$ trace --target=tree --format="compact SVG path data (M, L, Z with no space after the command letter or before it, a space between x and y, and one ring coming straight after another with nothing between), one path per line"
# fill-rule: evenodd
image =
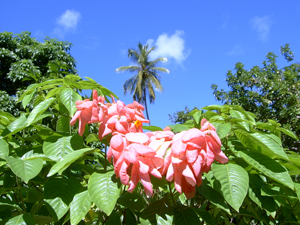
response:
M172 123L177 124L183 124L190 120L194 119L193 118L191 114L195 110L197 110L197 107L194 107L193 110L191 110L186 106L184 110L179 111L175 111L177 112L173 113L173 115L169 114L169 119Z
M126 81L123 86L125 95L129 91L133 96L133 100L137 101L145 106L147 118L149 119L147 104L147 94L150 101L150 103L154 103L156 97L155 94L155 90L162 91L164 90L160 82L160 76L158 72L169 73L169 70L161 67L157 67L157 63L164 62L168 59L160 57L152 61L149 60L149 55L156 47L149 48L147 44L143 46L141 43L139 43L137 52L136 50L128 49L128 56L132 61L136 65L132 66L122 66L115 70L118 72L122 72L127 71L136 73L134 76Z
M20 34L14 34L10 32L4 32L0 34L0 95L1 93L0 102L0 107L5 111L18 115L20 108L16 106L16 97L19 95L31 84L44 81L48 79L55 78L71 73L76 73L76 61L70 54L72 43L60 41L46 37L42 43L31 37L31 32L23 32Z
M267 55L262 67L256 66L253 67L249 70L244 69L244 65L240 62L235 65L234 72L228 71L226 80L230 89L229 91L219 90L217 85L213 84L212 86L213 92L217 100L230 105L240 105L246 110L255 113L258 119L264 121L268 121L268 119L272 119L295 132L298 137L300 134L300 122L299 118L300 110L300 65L297 63L293 63L279 70L276 59L277 57L274 53L270 52ZM299 150L300 145L299 141L296 141L286 136L282 138L285 147L293 148L295 150ZM293 53L290 49L288 43L283 47L281 47L281 52L288 62L293 61L294 57Z

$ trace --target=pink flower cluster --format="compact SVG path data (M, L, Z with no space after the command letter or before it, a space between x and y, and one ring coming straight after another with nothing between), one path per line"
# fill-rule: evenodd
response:
M209 171L214 160L223 163L227 163L228 159L225 154L221 151L221 142L217 134L214 126L205 119L201 119L201 130L195 128L175 134L168 127L161 131L143 133L142 123L148 123L143 114L144 107L137 102L127 105L120 101L104 104L104 97L98 97L96 90L93 93L93 101L86 100L76 102L77 111L71 121L71 126L79 119L79 134L83 135L85 125L91 123L100 123L99 130L99 138L101 139L111 132L110 146L107 153L108 160L114 164L114 170L116 175L124 185L128 185L127 191L132 192L140 180L144 187L145 193L150 197L153 193L151 181L151 175L160 178L166 175L166 180L170 182L174 181L175 189L180 193L184 193L188 199L195 196L195 187L201 185L202 181L202 174Z

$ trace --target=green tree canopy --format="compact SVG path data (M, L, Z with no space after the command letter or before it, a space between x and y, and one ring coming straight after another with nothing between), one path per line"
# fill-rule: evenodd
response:
M282 68L279 68L276 61L277 57L274 53L271 52L267 54L266 59L261 67L257 66L252 67L250 70L246 70L241 62L237 63L233 71L228 71L226 81L230 91L220 90L216 84L212 85L213 92L217 100L230 105L240 105L246 110L255 113L258 119L264 121L268 121L268 119L272 119L295 132L298 137L300 134L300 91L300 67L299 63L295 62ZM281 47L281 52L287 61L289 62L294 60L294 54L290 49L288 43L283 47ZM286 136L284 139L284 145L295 150L299 150L300 143Z
M19 91L25 90L30 84L44 81L51 78L56 78L69 73L76 73L76 61L70 54L72 43L60 41L46 37L42 43L31 37L31 32L23 32L20 34L14 34L10 32L4 32L0 34L0 95L1 93L0 102L0 107L5 111L11 112L16 115L18 111L14 104L17 93Z
M115 71L122 72L126 71L135 73L135 75L131 78L126 81L123 86L125 95L129 91L133 96L133 100L137 101L145 106L147 117L149 120L149 116L147 106L147 94L150 101L150 103L154 103L156 97L155 90L162 91L164 90L160 82L160 77L159 72L168 73L170 72L166 69L161 67L157 67L157 64L164 62L168 59L164 58L158 58L152 61L149 59L149 55L156 47L149 48L148 44L143 46L140 42L138 45L138 50L128 49L128 56L132 61L136 65L132 66L124 66L120 67Z

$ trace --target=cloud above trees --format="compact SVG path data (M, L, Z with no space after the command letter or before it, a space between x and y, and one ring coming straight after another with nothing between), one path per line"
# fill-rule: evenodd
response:
M271 18L268 16L261 17L257 16L255 16L249 21L251 26L253 27L251 28L257 32L260 39L260 40L265 41L269 38L270 32L270 30L272 22Z
M176 63L180 64L187 58L191 51L185 47L185 41L183 37L184 33L182 30L176 30L175 33L169 36L166 32L158 36L158 37L155 42L153 39L149 39L146 43L150 46L154 46L156 47L155 51L151 52L150 58L166 57L169 61L170 60L174 59Z
M54 30L54 34L55 34L60 38L64 38L65 35L70 32L74 32L76 30L77 26L81 19L81 13L75 10L71 10L67 9L57 20L57 26Z

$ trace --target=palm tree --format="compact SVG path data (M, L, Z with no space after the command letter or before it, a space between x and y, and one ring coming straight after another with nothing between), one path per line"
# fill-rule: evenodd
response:
M139 42L137 51L128 48L128 57L132 60L135 65L133 66L122 66L115 70L118 72L122 72L127 71L136 73L134 76L126 81L123 86L125 95L129 91L133 96L133 100L134 100L145 106L147 117L150 121L147 106L147 94L151 103L154 103L156 97L155 94L155 90L162 92L163 88L160 82L160 77L159 72L164 72L169 73L169 70L161 67L156 67L157 64L161 62L165 62L168 60L165 58L158 58L152 61L149 60L149 55L151 51L155 50L155 47L148 49L148 44L144 45L144 46Z

